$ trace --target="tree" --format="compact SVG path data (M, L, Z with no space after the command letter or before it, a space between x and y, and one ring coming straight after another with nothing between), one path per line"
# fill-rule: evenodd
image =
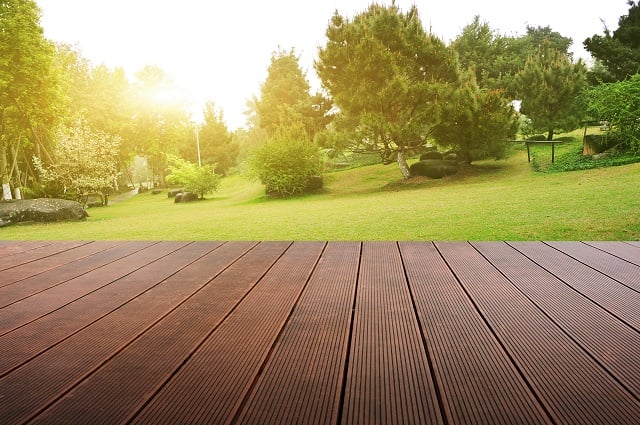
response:
M0 177L4 182L13 181L20 187L24 184L20 171L20 164L29 170L31 154L47 150L51 134L50 129L54 128L59 118L58 106L60 101L57 76L53 69L54 46L44 38L43 30L40 24L40 11L35 2L30 0L5 0L0 3Z
M477 84L472 69L462 74L462 83L460 89L456 91L452 99L446 106L444 113L448 118L435 128L434 137L439 145L459 151L463 159L469 161L491 157L501 160L506 154L506 148L509 140L514 138L518 128L518 123L515 111L510 102L505 98L502 90L492 89L481 89Z
M575 128L577 123L576 112L578 97L586 82L586 68L582 61L572 63L568 57L552 47L549 41L544 41L536 54L530 57L526 62L523 69L516 75L516 82L522 101L521 111L532 120L534 128L548 132L546 140L552 140L555 129L561 128L568 130Z
M76 200L85 204L89 195L96 193L101 195L104 205L110 191L117 189L119 138L91 129L83 121L78 121L72 127L60 126L56 134L56 146L54 151L55 165L44 165L40 157L34 156L33 160L43 182L49 185L49 190L60 190L63 197ZM49 194L59 195L51 192Z
M216 191L220 182L220 177L215 173L213 165L204 165L200 166L173 155L168 155L168 163L169 173L167 176L167 181L172 184L183 185L185 191L191 192L197 194L202 200L206 194Z
M618 29L611 33L609 29L605 26L604 31L604 36L596 34L589 38L585 39L583 43L586 50L590 52L595 58L601 61L618 82L635 74L640 72L640 4L633 1L627 1L630 7L627 15L624 15L619 18Z
M200 129L196 129L198 132L198 140L200 152L200 159L203 164L214 165L218 173L223 176L227 174L232 167L236 165L237 159L239 152L239 147L228 130L224 122L224 117L222 111L218 110L213 102L207 102L205 106L204 115L204 123ZM180 151L184 158L188 158L195 162L198 160L197 146L194 140L188 140L180 146Z
M154 184L165 185L166 172L167 168L166 154L177 154L179 144L185 143L185 140L193 140L194 136L192 124L189 120L185 106L175 94L175 88L172 83L161 69L152 66L148 66L136 74L137 82L134 86L133 116L128 132L127 140L131 140L134 144L131 148L139 155L146 157L154 180Z
M570 57L571 55L568 50L572 43L571 38L565 37L548 27L537 27L527 26L525 35L519 36L510 36L498 34L489 27L488 23L481 21L479 16L475 16L473 22L464 27L460 35L453 41L451 45L458 55L461 66L464 70L473 66L478 84L481 88L503 90L507 96L515 97L516 91L514 77L521 69L524 62L540 48L544 40L548 41L553 48Z
M602 84L586 90L587 112L593 117L600 120L606 120L612 128L615 136L635 152L640 152L640 74L636 74L625 80L613 83Z
M330 120L328 113L331 108L331 104L322 94L310 95L310 87L305 75L299 65L299 61L293 49L288 52L281 51L272 54L271 63L268 69L268 75L261 89L261 98L256 103L260 126L265 129L270 136L274 135L278 129L291 128L302 125L310 139L313 139L314 135L325 127Z
M458 80L458 69L455 55L436 37L425 32L416 7L412 7L407 13L402 13L393 2L389 7L374 4L351 20L342 17L337 12L333 15L326 33L328 41L325 47L320 49L315 67L324 87L332 97L341 114L347 117L341 121L358 134L357 139L381 147L384 162L396 160L404 177L410 177L405 154L407 150L424 144L441 120L440 107L454 89Z

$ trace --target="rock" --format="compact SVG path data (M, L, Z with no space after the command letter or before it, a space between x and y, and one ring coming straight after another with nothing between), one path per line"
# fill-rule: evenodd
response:
M188 192L183 192L176 195L175 198L174 202L177 203L181 203L194 201L198 199L198 195L194 193Z
M151 191L152 195L157 195L163 192L162 191L161 189L155 189Z
M323 188L323 178L320 174L316 176L312 176L309 178L305 192L311 192L319 190Z
M458 170L457 161L437 160L433 160L425 160L415 163L410 166L410 173L412 177L419 176L424 176L436 179L442 178L446 176L456 174Z
M174 198L179 194L183 192L183 189L173 189L168 191L168 198Z
M61 199L47 198L20 200L0 202L0 226L5 226L9 224L14 224L22 222L45 222L68 221L77 221L84 220L89 216L80 203L73 201Z

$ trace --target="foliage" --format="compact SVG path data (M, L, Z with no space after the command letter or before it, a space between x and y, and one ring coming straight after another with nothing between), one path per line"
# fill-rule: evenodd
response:
M462 69L474 68L478 85L482 88L503 90L507 96L515 97L516 89L514 82L514 77L528 58L536 52L544 40L548 40L552 47L570 57L568 50L572 43L571 39L563 36L549 27L535 27L527 26L525 35L519 36L509 36L496 33L486 22L482 22L479 16L475 16L472 23L464 27L461 34L450 44L458 55Z
M535 171L549 173L576 171L626 165L640 162L640 156L636 153L617 149L613 149L602 155L595 156L582 154L583 145L581 141L576 139L572 142L569 142L558 148L556 153L555 162L551 163L548 159L548 152L540 154L541 149L531 148L532 165Z
M281 51L272 54L271 63L268 69L268 75L261 89L261 99L255 103L259 119L260 127L264 128L271 137L280 129L285 129L302 125L311 140L317 132L322 130L330 121L328 114L332 106L330 101L320 94L310 95L310 87L306 77L300 67L298 58L293 50L287 52Z
M139 155L146 157L155 183L164 187L167 167L166 160L166 154L176 154L178 150L178 145L194 139L193 128L186 111L186 107L181 99L175 96L175 86L160 68L148 66L136 74L137 81L132 88L134 114L127 135L127 140L132 141L131 151Z
M340 111L346 118L340 122L347 128L339 130L358 134L355 140L380 148L383 153L383 161L392 162L395 158L404 177L410 177L405 157L405 150L424 144L436 125L441 121L440 105L449 97L458 82L458 69L455 55L441 40L425 32L415 5L405 14L393 3L387 7L375 4L352 19L344 18L336 11L329 24L326 34L328 40L326 46L320 49L315 67L324 87L331 95Z
M627 1L630 7L627 15L624 15L619 18L618 29L611 33L609 29L605 26L604 31L604 35L594 35L583 42L586 49L597 59L602 62L615 79L619 81L631 76L640 72L640 4L633 1Z
M168 155L168 163L169 173L167 176L167 182L183 186L185 191L195 193L202 199L207 194L217 190L220 182L220 176L214 173L214 165L204 165L200 166L173 155Z
M97 193L104 197L112 190L117 189L118 166L118 151L120 139L101 132L90 129L84 122L78 121L71 127L60 126L56 135L56 145L54 153L55 165L46 166L39 157L34 156L33 162L40 175L42 181L50 187L59 187L64 198L76 200L82 204L86 203L88 196Z
M5 0L0 3L0 178L4 181L14 180L19 187L25 183L18 170L19 162L26 161L38 150L46 150L51 128L55 127L59 117L60 94L57 77L53 70L54 46L45 39L40 24L40 11L35 2L30 0Z
M197 134L190 138L184 140L180 143L179 148L181 156L197 163L199 159L202 164L215 165L216 172L223 176L227 175L232 167L236 165L239 152L239 146L228 129L224 121L224 116L221 110L217 109L213 102L207 102L204 111L204 123L200 128L196 128ZM198 146L200 151L198 156Z
M312 178L321 174L322 168L320 153L317 147L304 137L304 131L298 130L281 131L254 152L249 161L250 174L261 181L266 187L267 193L279 196L290 196L304 193L307 189Z
M593 118L606 121L612 126L614 132L618 133L618 137L624 144L637 152L640 151L640 74L635 74L627 80L599 85L588 89L585 94L586 99L587 111Z
M502 90L488 89L480 89L476 83L474 73L470 71L463 73L462 86L455 92L451 102L445 105L445 114L448 118L435 128L434 137L438 144L448 147L461 153L463 158L469 161L493 157L500 160L505 157L509 139L514 139L518 126L516 114L511 104L504 96Z
M516 76L517 87L522 101L521 111L531 119L534 128L548 132L546 140L553 140L554 129L572 130L578 125L579 119L577 112L579 95L586 83L586 69L581 60L574 63L562 52L553 48L546 39L536 53L527 60L523 68Z

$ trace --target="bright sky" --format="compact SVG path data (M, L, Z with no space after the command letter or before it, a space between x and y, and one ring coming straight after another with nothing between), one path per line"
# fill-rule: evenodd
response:
M313 68L313 62L318 48L325 43L324 34L333 12L337 9L341 15L351 17L366 8L374 0L182 0L178 2L165 0L35 0L42 10L41 23L49 40L76 45L84 56L95 65L104 64L111 68L122 66L131 78L146 65L155 65L164 70L188 100L196 114L202 110L205 101L213 101L223 110L228 127L233 130L245 125L244 112L246 100L259 93L261 83L265 80L272 52L293 47L300 56L300 64L315 90L319 89ZM535 1L493 0L396 0L397 4L405 11L413 4L417 4L424 25L435 34L447 42L453 39L478 15L500 34L523 35L527 26L546 26L574 40L573 50L578 57L588 58L581 41L590 36L603 33L602 19L612 31L616 29L619 17L628 12L627 0L539 0ZM391 0L378 0L384 4L390 4Z

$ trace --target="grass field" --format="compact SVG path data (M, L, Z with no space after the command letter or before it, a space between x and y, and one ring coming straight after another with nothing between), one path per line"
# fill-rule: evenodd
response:
M325 192L292 199L269 199L264 196L262 186L236 175L223 180L219 191L205 200L186 204L176 204L164 194L144 193L107 207L90 209L87 222L73 223L20 225L0 229L0 239L153 240L635 240L640 238L640 164L562 173L536 173L527 162L526 151L517 146L508 160L477 162L457 175L440 180L421 179L401 180L397 166L374 165L325 174ZM541 150L540 156L551 154Z

